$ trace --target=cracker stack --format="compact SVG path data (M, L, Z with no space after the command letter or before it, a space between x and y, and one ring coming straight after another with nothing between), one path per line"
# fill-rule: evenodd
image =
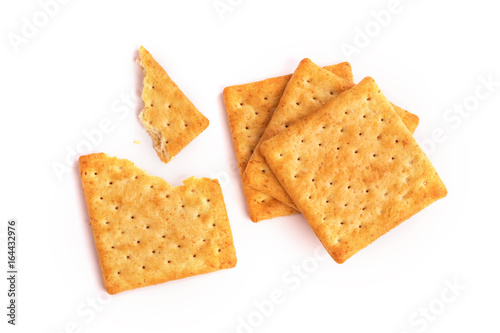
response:
M243 178L244 185L269 196L301 212L324 246L336 262L342 263L382 235L435 201L446 196L447 191L436 171L411 134L418 125L418 117L388 102L372 78L366 78L357 85L339 77L305 59L300 64L284 89L279 102L247 165ZM236 148L235 131L232 125L233 140Z

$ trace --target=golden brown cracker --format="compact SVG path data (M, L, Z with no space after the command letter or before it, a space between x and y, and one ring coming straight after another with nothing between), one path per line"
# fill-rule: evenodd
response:
M183 186L173 187L162 178L149 175L127 160L109 156L103 153L80 156L79 162L80 175L104 282L108 294L115 294L123 291L232 267L236 265L236 256L230 227L221 189L217 180L191 177L185 180Z
M276 176L298 207L324 246L336 262L341 263L408 218L447 194L447 190L436 171L394 109L371 78L365 78L361 83L332 100L319 110L262 144L261 150Z
M144 86L142 94L142 98L144 102L144 109L140 115L140 119L147 131L153 139L154 147L158 155L163 162L167 163L202 132L208 127L209 123L208 119L202 114L197 109L145 48L141 46L138 62L142 69L144 74Z

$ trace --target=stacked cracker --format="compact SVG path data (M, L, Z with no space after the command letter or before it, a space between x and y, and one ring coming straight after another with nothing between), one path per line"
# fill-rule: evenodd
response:
M288 207L302 213L326 249L337 262L341 263L385 233L427 206L446 195L446 189L434 168L411 135L418 124L418 117L388 102L372 78L367 78L357 85L352 82L352 74L341 77L334 72L319 67L308 59L304 59L291 77L280 79L286 82L274 110L267 108L265 125L262 121L255 126L260 128L249 133L245 140L242 127L251 128L252 118L244 115L252 111L259 112L264 108L254 107L270 93L264 89L261 93L249 92L248 87L257 84L229 87L224 90L224 97L237 157L240 163L245 163L244 152L252 142L254 146L242 176L251 218L256 222L260 216L253 211L258 209L254 198L263 196L262 206L268 202L274 204L265 206L269 210L263 218L290 214L282 207ZM245 97L250 101L250 105L245 105ZM349 64L343 64L344 68L350 69Z

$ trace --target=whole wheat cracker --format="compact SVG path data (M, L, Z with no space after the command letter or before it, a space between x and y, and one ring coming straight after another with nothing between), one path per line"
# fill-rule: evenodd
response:
M103 153L80 156L79 161L80 175L105 287L109 294L115 294L123 291L223 269L234 267L236 263L235 249L221 189L217 180L191 177L185 180L183 186L173 187L162 178L149 175L127 160L109 156Z
M342 80L313 63L310 59L303 59L297 68L285 90L274 114L249 161L243 177L244 183L257 190L273 197L295 209L298 209L274 175L259 150L262 142L272 137L297 121L310 114L342 92L354 86L354 82ZM413 132L418 124L418 117L396 106L397 112Z
M228 119L240 175L242 176L253 151L268 124L286 86L292 74L283 76L275 77L256 82L226 87L223 92L224 103ZM297 211L270 196L256 190L243 183L243 189L247 204L250 219L254 222L297 213ZM345 62L324 68L353 83L352 71L349 63Z
M378 87L372 78L365 78L361 83L329 102L319 110L262 144L261 151L277 177L299 208L325 248L337 263L343 262L381 236L435 201L446 196L447 190L431 163Z
M140 57L136 60L142 69L144 74L142 98L144 102L144 108L139 117L146 130L153 139L154 147L158 155L163 162L167 163L202 132L208 127L209 123L208 119L201 113L197 109L145 48L141 45L140 50Z

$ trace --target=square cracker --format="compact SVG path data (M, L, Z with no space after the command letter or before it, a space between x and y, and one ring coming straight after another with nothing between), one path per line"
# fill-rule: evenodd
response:
M437 200L446 196L447 191L436 171L396 112L380 91L372 78L365 78L361 83L332 100L319 110L262 144L261 151L277 177L294 201L326 249L337 263L341 263L402 222Z
M286 86L292 74L251 83L226 87L223 92L224 103L228 119L240 175L243 174L254 149L268 124ZM270 196L256 190L243 183L243 189L247 204L250 219L254 222L297 213L297 211ZM345 62L324 68L353 83L352 71L349 63Z
M354 86L353 81L344 80L318 66L308 59L303 59L299 65L289 82L276 109L249 162L243 177L244 183L257 190L273 197L295 209L297 207L276 178L267 164L259 149L261 143L279 133L299 120L315 111L320 107L342 92ZM398 114L413 132L418 124L418 117L396 106Z
M102 273L106 290L110 294L218 270L235 266L236 258L231 231L221 189L217 180L191 177L185 180L183 186L173 187L162 178L149 175L127 160L110 157L103 153L80 156L79 161L80 175Z
M209 123L208 119L201 113L197 109L145 48L141 45L140 50L140 57L137 61L142 69L144 74L142 98L144 102L144 108L139 117L146 130L153 140L155 150L162 161L167 163L202 132L208 127Z

